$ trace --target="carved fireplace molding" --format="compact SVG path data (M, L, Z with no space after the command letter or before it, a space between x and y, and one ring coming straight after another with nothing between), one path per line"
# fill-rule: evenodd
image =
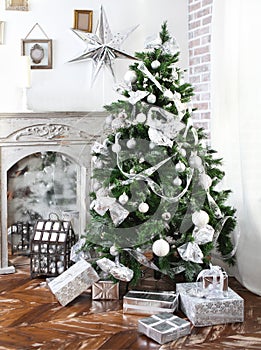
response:
M79 170L79 175L77 184L77 188L79 215L79 228L83 233L88 219L88 208L89 204L88 197L90 183L91 145L103 135L103 128L106 112L47 112L45 113L12 113L0 114L0 180L1 184L0 205L0 215L1 219L0 236L0 274L14 273L16 268L8 265L8 232L7 217L8 213L7 204L7 186L8 182L7 175L9 169L20 160L29 155L39 152L46 152L51 151L61 153L68 157L76 163Z

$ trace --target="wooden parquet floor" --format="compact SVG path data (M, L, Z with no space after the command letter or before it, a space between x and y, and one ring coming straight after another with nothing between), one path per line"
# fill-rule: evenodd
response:
M17 257L13 259L17 272L13 274L0 276L0 350L6 349L25 350L33 349L44 350L125 350L129 349L136 350L142 350L146 349L153 350L189 349L193 350L202 349L220 350L243 349L261 349L261 297L255 295L244 288L234 279L230 279L230 287L245 299L245 321L241 323L196 328L192 326L190 335L164 345L160 345L145 336L138 333L137 328L138 319L144 316L131 315L122 313L122 300L110 301L93 301L88 291L82 294L64 308L57 301L55 297L46 286L44 279L30 279L29 261L22 257ZM182 313L178 312L179 316L186 318Z

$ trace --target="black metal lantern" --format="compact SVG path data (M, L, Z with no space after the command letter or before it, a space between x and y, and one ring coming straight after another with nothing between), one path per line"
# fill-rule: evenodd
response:
M54 277L60 274L70 267L73 263L70 259L70 252L71 248L76 242L76 238L70 221L63 221L58 219L52 220L50 215L49 220L38 220L35 225L34 230L33 237L31 241L31 259L30 263L31 273L31 278L42 276Z
M11 238L11 254L14 255L24 255L29 256L30 254L30 241L33 233L34 225L30 223L26 222L19 221L11 225L8 230Z

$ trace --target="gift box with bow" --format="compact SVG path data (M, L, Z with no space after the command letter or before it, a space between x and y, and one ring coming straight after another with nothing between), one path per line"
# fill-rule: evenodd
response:
M219 266L215 266L211 264L209 269L202 270L199 274L197 278L197 282L198 281L202 280L203 284L203 289L204 289L208 290L210 296L212 293L214 297L215 295L223 297L222 296L227 296L228 286L228 276L226 272Z
M179 303L181 311L184 313L195 326L205 326L229 323L240 322L244 322L244 299L241 297L229 287L225 296L220 294L213 295L212 293L208 294L208 290L204 289L202 282L196 282L192 283L178 283L176 286L176 291L179 295Z

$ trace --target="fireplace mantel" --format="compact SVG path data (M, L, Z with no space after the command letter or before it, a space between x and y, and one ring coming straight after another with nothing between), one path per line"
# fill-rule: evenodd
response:
M102 137L104 121L107 113L102 111L100 112L62 112L0 113L0 180L1 184L0 205L1 218L0 237L0 274L14 273L16 268L8 265L8 258L7 195L7 172L17 161L33 153L53 151L54 152L60 152L68 156L76 162L80 169L79 184L80 192L79 209L80 227L84 231L88 218L88 194L90 189L91 145Z

